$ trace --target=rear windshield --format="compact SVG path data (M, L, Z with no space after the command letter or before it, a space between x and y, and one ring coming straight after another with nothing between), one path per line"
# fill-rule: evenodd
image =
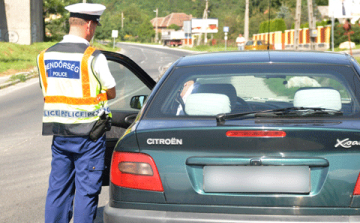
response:
M343 117L359 113L359 92L355 90L360 86L358 77L351 67L335 65L291 65L259 64L257 65L230 65L189 67L177 68L167 78L151 103L145 118L208 116L215 116L221 113L226 113L230 114L295 107L320 108L331 111L341 111Z

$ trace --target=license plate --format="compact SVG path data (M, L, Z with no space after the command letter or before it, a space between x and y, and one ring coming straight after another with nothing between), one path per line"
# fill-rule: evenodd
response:
M204 192L233 192L256 193L309 193L311 188L310 183L310 168L307 166L204 166L203 170L204 178Z

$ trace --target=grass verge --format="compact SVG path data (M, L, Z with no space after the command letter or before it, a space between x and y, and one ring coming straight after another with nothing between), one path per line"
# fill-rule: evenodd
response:
M22 74L18 74L14 75L11 76L8 81L12 82L18 80L22 82L25 82L27 78L27 75L23 73Z
M16 74L20 72L28 72L32 70L36 65L36 59L38 54L43 50L48 48L57 42L49 42L35 43L31 45L21 45L12 43L0 42L0 76L8 75L12 75ZM225 51L225 45L208 46L210 45L201 45L192 47L183 46L182 49L205 52L210 52ZM113 44L110 40L107 45L95 42L91 43L91 45L98 49L102 50L113 51L118 51L120 48L113 48ZM227 46L226 51L237 51L237 46ZM21 80L22 76L16 76L15 78ZM360 57L355 57L358 62L360 63ZM336 52L340 49L335 49Z
M29 45L21 45L13 43L0 42L0 76L11 75L21 72L28 72L33 69L36 65L36 59L38 54L43 50L48 48L57 42L48 42L36 43ZM112 46L112 44L104 45L95 42L91 44L91 45L98 49L102 50L113 51L119 50L119 48L115 49ZM13 78L17 79L21 79L20 76Z
M236 47L230 46L232 47L227 46L225 51L225 46L223 45L210 46L208 45L200 45L198 46L191 47L185 46L181 47L181 49L196 51L206 52L210 52L227 51L236 51L239 49Z

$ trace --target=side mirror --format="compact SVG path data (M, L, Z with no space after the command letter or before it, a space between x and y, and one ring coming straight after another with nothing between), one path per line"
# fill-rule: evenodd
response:
M136 96L132 97L130 103L130 107L136 109L141 109L147 97L146 95L139 95L141 96Z

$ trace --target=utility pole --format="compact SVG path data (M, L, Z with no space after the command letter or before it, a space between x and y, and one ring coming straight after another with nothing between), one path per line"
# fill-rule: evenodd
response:
M299 46L299 35L300 27L301 11L301 0L297 0L296 3L296 8L295 21L295 25L294 42L294 49L297 50L298 50Z
M156 16L155 21L156 29L155 27L156 31L155 38L155 43L158 43L158 8L155 8L157 9L153 12L156 12Z
M124 14L122 11L121 16L121 26L122 30L124 26L124 21L123 23L124 18Z
M206 6L205 8L203 18L205 22L206 20L205 24L205 28L204 41L205 45L207 42L207 31L206 33L207 26L208 10L208 0L206 0Z
M203 19L202 30L204 27L204 21L206 21L208 17L208 0L206 0L206 4L205 9L203 15ZM199 36L197 43L197 45L200 45L202 36L203 33L200 33ZM205 28L205 38L204 42L207 43L207 39L206 26Z
M312 0L308 0L308 8L309 26L310 42L311 50L315 50L315 46L316 30L315 20L313 14L313 7Z
M83 0L83 3L86 3L86 0Z
M246 0L245 16L244 33L245 40L248 41L249 37L249 0Z

